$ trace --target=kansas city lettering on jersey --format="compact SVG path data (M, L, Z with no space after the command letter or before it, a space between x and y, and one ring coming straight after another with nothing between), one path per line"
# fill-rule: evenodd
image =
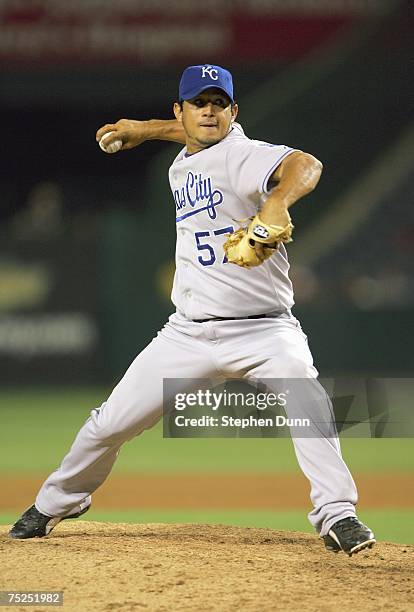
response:
M211 177L203 178L202 173L196 174L188 172L184 186L174 190L174 198L177 212L189 207L193 210L186 210L180 215L176 217L176 223L190 216L206 211L211 219L215 219L217 216L216 207L223 202L224 197L222 192L218 189L213 189Z

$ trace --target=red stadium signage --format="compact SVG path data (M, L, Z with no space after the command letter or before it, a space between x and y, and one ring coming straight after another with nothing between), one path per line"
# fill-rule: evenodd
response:
M97 63L160 64L177 61L204 62L206 57L236 61L251 61L293 58L321 44L355 19L383 12L393 4L393 0L228 0L205 0L202 4L189 0L69 0L0 0L0 58L2 62L51 64L62 63Z

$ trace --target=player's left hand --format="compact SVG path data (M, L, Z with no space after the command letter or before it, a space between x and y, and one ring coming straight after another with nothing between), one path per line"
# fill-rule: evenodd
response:
M242 267L249 268L258 266L273 255L281 242L286 243L292 241L291 234L292 236L293 226L289 218L288 223L284 226L268 225L262 222L258 215L252 219L248 227L239 229L230 235L224 245L224 249L229 263L233 263Z

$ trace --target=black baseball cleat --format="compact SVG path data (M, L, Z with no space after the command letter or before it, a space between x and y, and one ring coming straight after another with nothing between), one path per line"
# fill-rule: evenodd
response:
M336 553L342 550L347 554L351 556L366 548L371 548L376 542L373 532L355 517L349 517L338 521L332 526L327 535L323 536L326 549Z
M16 539L27 539L37 537L46 537L61 520L78 518L89 510L91 503L79 511L70 515L62 517L53 517L47 516L38 511L34 504L25 511L21 517L12 527L9 533L9 537Z

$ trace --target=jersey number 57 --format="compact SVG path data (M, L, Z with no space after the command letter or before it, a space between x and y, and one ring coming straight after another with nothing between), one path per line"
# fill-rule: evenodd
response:
M217 236L225 234L229 234L234 231L234 227L232 226L222 228L211 231L205 231L195 232L195 237L197 248L202 254L198 256L198 260L202 266L208 266L213 265L216 261L216 254L214 249L208 241L208 238L212 236L212 235ZM223 257L222 263L227 263L227 258L225 254Z

